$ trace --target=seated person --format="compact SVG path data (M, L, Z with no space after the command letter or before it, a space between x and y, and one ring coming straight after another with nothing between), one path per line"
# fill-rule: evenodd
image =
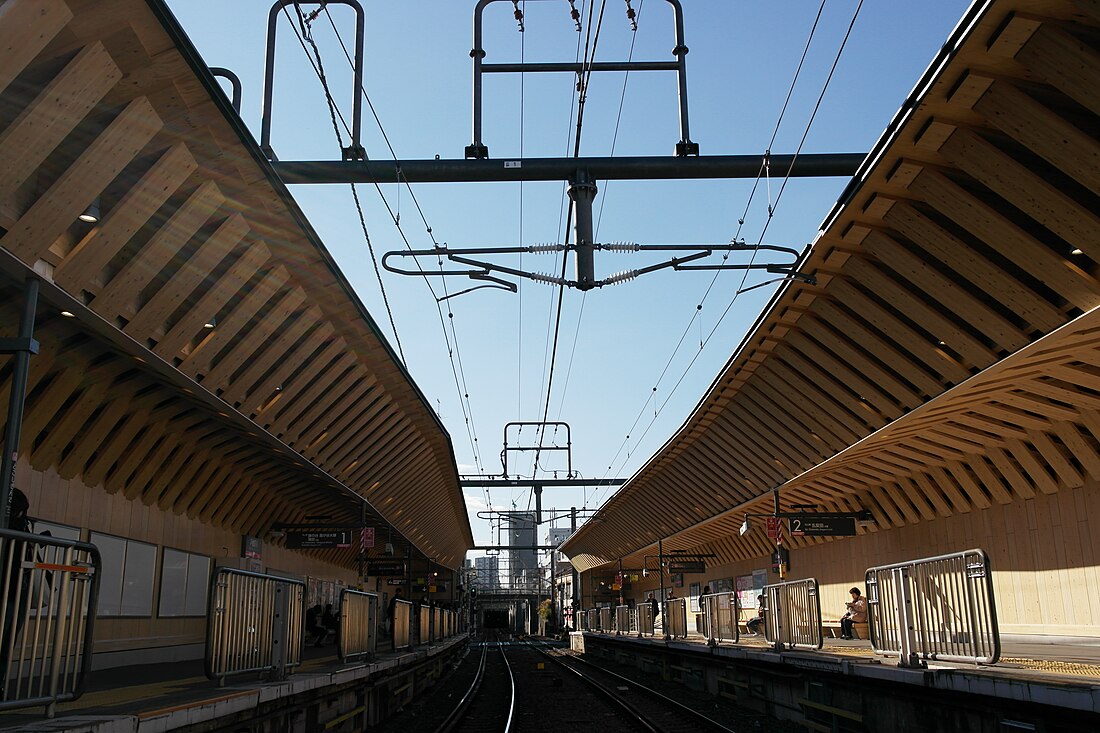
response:
M334 612L332 604L326 604L322 615L321 624L329 634L336 635L339 629L339 616Z
M841 638L849 640L853 639L853 623L867 623L867 600L861 596L861 591L858 587L854 587L848 590L853 600L845 604L848 610L840 620L841 630Z
M757 601L757 616L748 620L746 624L748 631L758 636L762 634L762 628L765 621L765 600L763 595L759 595Z
M322 624L322 606L318 604L307 610L305 618L305 631L311 641L318 647L322 646L326 637L328 632Z

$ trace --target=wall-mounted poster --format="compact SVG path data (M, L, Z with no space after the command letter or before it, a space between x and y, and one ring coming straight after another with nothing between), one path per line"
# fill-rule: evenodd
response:
M671 574L671 583L673 587L678 588L682 588L684 584L684 578L682 573Z
M701 592L701 583L691 583L689 590L691 611L696 612L700 612L699 600L699 596Z
M750 574L736 577L736 590L739 607L743 609L755 609L756 605L754 591L754 576Z

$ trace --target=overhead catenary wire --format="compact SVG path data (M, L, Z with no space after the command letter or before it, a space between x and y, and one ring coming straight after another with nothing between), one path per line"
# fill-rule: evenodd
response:
M767 215L756 244L757 249L763 241L790 177L791 171L804 145L846 46L858 17L863 4L863 0L859 0L829 70L813 109L805 126L800 140L790 166L785 174L774 202L769 202ZM635 443L635 450L655 423L658 416L667 405L698 359L705 347L710 341L729 313L741 293L748 274L746 270L737 289L721 315L696 352L665 399L655 411L653 417ZM781 111L780 117L772 134L769 147L774 144L782 118L786 111L793 89L806 57L810 44L824 8L825 0L822 1L801 59L796 70L795 76ZM757 189L760 179L759 174L753 188L753 194ZM744 224L745 215L739 221L738 233ZM765 157L763 173L767 173L767 158ZM647 406L653 398L652 393L647 400ZM653 391L656 392L656 386Z
M444 319L439 297L426 279L426 284L434 297L451 364L453 377L460 396L460 403L477 471L483 472L478 446L478 442L468 390L465 386L465 377L453 321L453 312L449 308L448 319ZM320 81L335 125L335 119L338 115L350 137L351 133L345 120L333 98L324 74L320 52L312 38L310 24L302 13L299 5L296 1L295 7L301 26L301 32L295 27L296 36ZM400 223L399 216L393 211L378 182L374 181L374 185L407 248L411 250L411 245ZM398 159L374 107L364 88L360 85L358 92L363 94L367 101L394 160ZM369 246L370 241L361 204L359 200L355 184L351 184L354 199L363 231ZM351 58L327 7L323 6L325 12L348 61L354 69L354 63ZM413 191L406 181L412 199L433 242L437 244L431 228ZM377 258L370 246L372 259L396 338L396 329L378 270ZM306 38L313 47L318 62L313 61L305 44ZM284 5L283 11L293 28L294 24ZM446 332L449 319L451 329L451 333ZM336 137L340 138L338 127ZM452 348L452 337L455 343Z

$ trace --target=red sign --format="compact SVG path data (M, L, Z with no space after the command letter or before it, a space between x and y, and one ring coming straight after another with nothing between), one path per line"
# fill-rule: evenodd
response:
M775 539L778 537L780 520L778 517L767 517L766 520L767 536L771 539Z
M367 549L375 547L375 531L373 527L363 527L361 530L361 549L365 551Z

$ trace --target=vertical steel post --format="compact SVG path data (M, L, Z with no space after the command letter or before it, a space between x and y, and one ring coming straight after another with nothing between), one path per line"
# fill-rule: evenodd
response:
M576 260L576 271L575 276L578 290L586 291L594 287L595 278L594 269L594 247L593 202L597 193L597 188L594 182L590 180L586 171L578 171L568 190L569 197L573 202L573 213L575 236Z
M574 625L576 627L580 605L579 600L580 581L578 572L575 566L571 562L572 582L572 602ZM570 522L571 534L575 534L577 527L577 511L576 507L571 507L570 518Z
M469 54L473 60L473 143L465 148L465 158L483 159L488 157L488 149L482 142L482 62L486 54L483 48L482 18L484 7L494 0L479 0L474 10L473 31L473 47Z
M33 338L34 324L38 295L39 281L31 277L26 283L24 307L18 338L14 340L5 339L7 348L2 350L14 354L14 360L11 390L5 434L4 450L0 467L0 527L8 528L10 500L15 481L15 477L30 361L30 355L38 353L39 345Z
M287 659L287 651L286 647L289 635L288 625L290 616L289 611L289 600L290 594L289 587L284 583L275 583L275 590L272 649L272 681L280 681L286 679Z
M688 120L687 86L686 73L686 56L689 48L685 44L683 10L679 0L665 0L674 7L675 23L675 45L673 53L677 60L678 95L680 119L681 140L675 147L676 155L682 157L691 155L699 156L699 144L691 142Z

